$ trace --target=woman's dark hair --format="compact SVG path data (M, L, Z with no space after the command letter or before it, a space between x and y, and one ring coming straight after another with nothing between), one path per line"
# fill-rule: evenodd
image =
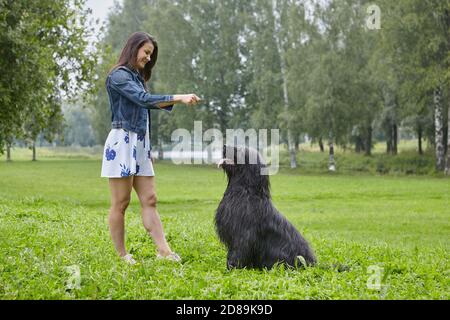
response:
M136 70L139 72L146 82L151 79L152 70L157 61L158 53L158 45L156 39L147 33L143 32L135 32L129 37L125 46L122 50L119 60L116 65L112 68L110 72L116 68L120 66L125 66ZM144 69L139 71L136 68L137 61L136 61L138 52L141 47L147 42L151 42L154 47L153 52L151 56L151 60L146 64Z

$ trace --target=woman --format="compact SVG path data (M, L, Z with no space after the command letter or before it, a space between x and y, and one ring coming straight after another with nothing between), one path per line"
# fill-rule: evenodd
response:
M190 105L195 104L201 99L194 94L170 95L153 95L148 92L146 82L150 80L153 68L156 63L158 54L158 46L156 40L148 34L143 32L136 32L131 35L121 53L118 63L111 71L107 77L106 84L112 115L112 128L105 143L101 177L108 177L111 194L111 204L109 222L111 237L118 254L127 262L131 264L136 263L131 254L127 254L125 247L124 234L124 215L130 201L132 188L136 191L141 205L143 225L153 239L157 247L158 252L157 257L180 262L180 257L171 250L165 238L161 221L156 206L156 193L154 173L150 151L151 145L149 137L150 131L150 109L157 109L171 112L175 103L182 103Z

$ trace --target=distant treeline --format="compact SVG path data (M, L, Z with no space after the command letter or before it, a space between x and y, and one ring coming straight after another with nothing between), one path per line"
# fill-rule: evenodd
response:
M64 99L86 93L82 105L89 108L89 117L78 121L89 121L89 129L77 129L95 135L95 143L102 144L110 128L111 117L104 83L106 75L117 60L124 43L131 33L142 29L157 37L159 48L159 57L149 86L152 92L164 94L194 92L205 100L197 107L176 106L176 111L170 114L155 111L152 116L152 144L156 149L170 142L172 132L178 128L193 129L194 121L203 121L203 128L216 128L224 132L228 128L280 129L282 142L288 146L291 167L296 167L298 147L305 134L324 149L332 150L337 145L371 156L374 141L382 139L386 142L386 153L397 155L400 128L411 131L417 140L418 155L423 153L423 140L428 141L433 147L437 172L450 167L449 139L450 71L450 1L401 0L397 1L333 0L318 1L310 0L124 0L111 11L105 31L94 52L87 51L87 39L92 30L87 26L89 14L82 9L84 1L66 0L58 1L0 1L0 65L2 72L0 80L0 152L18 138L33 143L40 134L50 141L68 136L69 113L62 113L61 108Z
M423 141L428 140L435 148L437 170L444 170L448 133L450 34L450 3L446 1L403 0L399 1L380 0L373 6L371 1L347 0L313 1L273 0L226 1L176 0L125 0L110 14L105 37L100 44L101 62L98 66L98 92L92 104L94 111L94 129L100 142L104 140L110 128L110 117L104 82L108 70L114 65L127 38L134 31L143 30L157 37L159 48L159 57L150 86L155 93L171 93L194 92L204 98L204 104L193 108L179 106L173 114L154 112L153 117L152 139L155 146L169 142L171 133L176 128L193 129L194 120L203 120L203 128L217 128L225 132L225 128L280 128L283 142L288 145L291 155L291 166L295 166L297 147L305 133L321 146L337 144L370 155L376 137L386 141L386 153L396 154L400 127L410 129L417 138L418 153L423 154Z

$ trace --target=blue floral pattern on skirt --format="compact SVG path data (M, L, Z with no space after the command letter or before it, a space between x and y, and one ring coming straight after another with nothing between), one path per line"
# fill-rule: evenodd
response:
M122 129L112 129L109 134L105 143L103 160L102 165L101 177L117 178L133 176L155 176L152 163L150 159L151 157L149 134L148 129L145 135L139 135L136 133Z

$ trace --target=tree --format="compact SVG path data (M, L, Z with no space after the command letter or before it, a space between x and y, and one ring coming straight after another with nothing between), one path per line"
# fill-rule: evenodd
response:
M365 30L363 22L363 2L336 0L324 6L315 6L315 23L317 31L312 33L311 51L307 63L311 66L307 75L306 91L308 92L305 108L306 129L309 136L317 140L328 139L330 144L336 143L342 145L347 143L352 133L357 135L357 140L361 141L361 147L369 156L372 144L372 130L376 115L379 110L378 98L375 91L374 80L370 75L370 58L374 43L373 38L378 36Z
M63 109L64 113L64 120L63 143L64 145L69 146L73 145L78 146L93 146L95 143L95 138L92 127L91 122L91 115L92 109L83 107L82 102L76 102L73 104L68 104L64 105Z
M280 64L280 71L282 83L283 93L283 98L285 113L289 113L289 106L290 106L288 90L288 74L286 60L285 44L286 40L282 38L281 32L282 32L281 16L283 12L280 7L277 0L272 0L273 20L274 27L273 28L273 37L276 45L277 51L279 58L278 60ZM295 143L292 131L288 124L287 128L287 134L288 148L290 156L290 164L291 168L297 168L296 156ZM287 18L283 21L289 21ZM289 25L286 27L289 28Z
M2 0L0 4L0 66L2 73L0 80L0 105L2 109L0 117L0 153L4 150L5 144L11 145L14 137L21 138L28 138L34 141L39 133L45 129L46 134L49 139L61 128L56 124L62 121L60 109L62 97L71 98L84 91L89 90L92 77L92 67L95 63L95 57L87 51L88 44L86 39L93 29L88 27L87 18L89 13L83 9L84 0L63 0L59 1L43 0L38 2L30 0Z
M423 1L417 0L394 2L385 0L381 3L387 10L383 24L386 53L393 57L393 63L399 65L399 78L404 79L400 84L399 92L411 108L409 114L420 114L425 116L428 112L423 112L423 104L428 102L434 115L434 139L436 159L436 170L440 171L444 169L444 110L448 96L447 92L450 86L449 60L450 46L450 26L449 17L450 3L446 1ZM423 131L422 123L418 121L418 130Z
M286 106L283 94L283 79L281 73L280 53L276 43L275 32L275 28L276 24L271 1L265 1L258 0L247 2L248 6L247 10L248 16L244 33L246 45L248 51L244 71L244 78L246 82L246 91L245 98L246 106L249 111L249 126L256 129L273 129L282 127L282 123L284 123L283 129L281 133L284 141L288 141L286 133L287 122L283 116L280 116Z

